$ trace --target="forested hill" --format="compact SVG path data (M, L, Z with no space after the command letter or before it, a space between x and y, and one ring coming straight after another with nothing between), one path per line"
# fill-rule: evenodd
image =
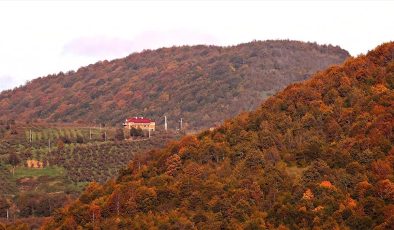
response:
M334 64L342 63L349 55L347 51L337 47L292 41L265 41L263 42L252 42L230 47L202 46L164 48L136 53L121 59L100 62L81 68L76 72L62 73L33 80L24 86L13 90L5 91L0 94L0 119L32 120L37 119L61 122L118 123L131 116L144 116L152 118L161 123L165 114L169 117L170 127L175 128L178 120L183 117L185 127L191 130L203 127L210 127L245 110L255 109L265 98L293 82L304 80L313 73Z
M394 177L393 173L394 159L394 118L394 43L387 43L365 55L347 60L343 65L332 67L316 74L308 81L292 85L266 101L254 112L240 114L212 131L205 131L196 136L187 136L163 149L152 151L135 158L115 181L103 185L91 184L76 202L58 211L45 229L56 229L61 226L76 229L78 225L88 229L93 229L99 226L103 229L121 228L144 229L342 229L391 229L394 224Z

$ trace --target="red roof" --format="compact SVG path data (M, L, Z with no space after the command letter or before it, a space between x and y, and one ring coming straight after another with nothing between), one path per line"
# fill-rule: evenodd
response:
M139 117L132 117L134 118L130 118L126 119L127 122L142 123L149 123L153 122L153 121L147 118Z

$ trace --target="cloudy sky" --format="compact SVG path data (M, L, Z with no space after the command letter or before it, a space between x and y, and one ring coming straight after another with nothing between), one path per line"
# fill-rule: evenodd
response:
M34 78L61 71L75 70L82 66L106 59L120 58L134 52L166 46L201 44L232 45L256 40L277 39L289 39L316 42L320 44L329 44L338 45L347 50L353 55L364 53L380 44L394 39L394 1L222 1L116 1L91 1L70 1L66 2L56 1L0 1L0 91L18 86Z

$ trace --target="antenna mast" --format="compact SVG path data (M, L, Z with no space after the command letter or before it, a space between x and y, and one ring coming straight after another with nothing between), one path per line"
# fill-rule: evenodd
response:
M48 139L48 149L50 153L51 151L51 141L52 140Z
M165 125L165 131L167 131L167 118L168 117L164 116L165 118L165 122L164 127Z

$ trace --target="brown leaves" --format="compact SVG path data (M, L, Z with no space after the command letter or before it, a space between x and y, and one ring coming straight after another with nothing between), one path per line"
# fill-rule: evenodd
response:
M176 172L180 169L181 165L181 159L178 154L173 154L173 155L169 157L166 161L166 174L171 176L175 176Z
M380 179L385 179L389 177L389 176L393 174L393 170L391 166L388 162L382 160L378 160L374 162L371 165L372 170L376 176Z
M389 200L390 201L394 201L394 183L389 180L390 179L384 179L386 180L381 180L376 184L375 189L375 190L377 194L380 198Z

